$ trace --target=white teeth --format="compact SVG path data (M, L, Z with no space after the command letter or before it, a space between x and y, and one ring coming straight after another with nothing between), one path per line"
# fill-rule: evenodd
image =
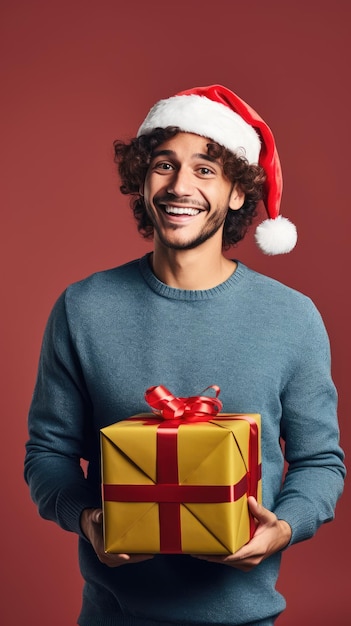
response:
M197 215L200 211L201 210L193 208L187 207L182 208L178 207L170 206L165 206L165 209L166 213L170 214L183 215L188 215L193 216Z

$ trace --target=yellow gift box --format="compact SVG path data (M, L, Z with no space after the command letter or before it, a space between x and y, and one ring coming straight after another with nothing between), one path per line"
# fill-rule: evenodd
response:
M189 419L166 419L146 412L101 429L102 483L105 551L109 553L159 553L232 554L249 541L254 532L255 524L248 510L247 497L252 494L261 502L261 485L260 414L233 414L223 413L193 422Z

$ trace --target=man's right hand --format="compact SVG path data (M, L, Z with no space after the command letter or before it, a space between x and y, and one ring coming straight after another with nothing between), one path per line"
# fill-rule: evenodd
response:
M126 564L136 563L153 558L153 554L134 554L130 555L126 554L117 554L105 553L104 548L102 523L103 519L103 513L101 509L84 509L82 513L80 522L83 533L93 546L98 558L101 562L109 567L117 567Z

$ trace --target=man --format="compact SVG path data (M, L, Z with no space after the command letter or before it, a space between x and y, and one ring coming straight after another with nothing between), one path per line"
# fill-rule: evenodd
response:
M56 303L46 329L30 415L25 474L41 515L58 523L62 528L78 533L81 571L85 581L83 604L78 623L82 626L140 625L272 625L286 604L275 588L283 548L312 536L321 524L332 519L344 478L343 454L339 446L335 389L331 379L328 338L318 311L307 297L224 256L223 249L240 241L253 220L258 202L263 198L269 218L257 228L256 240L267 254L288 252L296 243L296 228L280 214L281 172L273 135L260 116L228 89L217 85L188 91L155 104L131 143L115 142L116 157L122 182L121 191L132 195L132 204L141 234L154 239L153 253L123 266L97 274L69 287ZM191 396L212 384L220 386L224 412L261 413L262 419L263 506L250 496L248 505L258 524L252 540L233 555L219 556L105 554L103 549L99 457L99 428L148 409L143 398L147 387L163 384L178 396ZM285 457L290 468L281 487L284 465L279 439L285 440ZM80 467L81 457L89 462L86 479Z

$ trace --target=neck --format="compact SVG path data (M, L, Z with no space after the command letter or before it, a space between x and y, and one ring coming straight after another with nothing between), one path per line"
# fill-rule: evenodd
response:
M191 250L175 250L159 246L156 246L151 258L153 272L159 280L171 287L188 290L204 290L212 288L222 283L230 277L236 268L236 264L223 256L221 249L215 254L209 255L207 250L202 249L202 246Z

